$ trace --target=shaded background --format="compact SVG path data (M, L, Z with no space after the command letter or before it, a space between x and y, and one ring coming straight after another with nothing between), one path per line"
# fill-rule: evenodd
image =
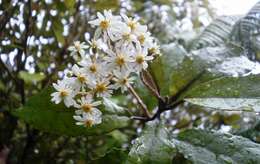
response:
M151 33L155 36L161 45L178 44L188 51L195 36L218 15L227 14L221 10L221 3L211 2L204 0L181 0L177 1L165 0L154 0L150 1L140 0L103 0L91 1L71 0L57 1L47 0L7 1L1 0L0 5L0 108L0 162L7 160L11 163L88 163L91 159L93 163L118 163L125 158L131 142L141 130L143 125L138 122L133 122L127 128L114 131L103 136L87 137L77 137L59 136L46 133L34 129L10 114L11 111L23 105L29 97L37 93L64 75L63 70L74 63L67 50L68 46L72 45L75 40L86 41L92 36L94 31L87 22L95 18L96 12L106 9L112 9L114 14L125 13L131 16L140 17L142 23L147 24ZM174 133L184 128L199 127L227 131L234 130L239 131L245 128L245 121L247 126L255 126L259 129L259 125L253 124L256 118L250 113L242 113L243 119L240 114L227 112L208 112L197 107L186 104L182 104L176 111L165 113L163 117L167 122L169 127ZM146 91L139 89L140 93L146 101L150 109L155 107L156 101L151 101ZM135 110L135 103L124 98L121 104ZM243 14L252 6L242 7L239 11ZM260 138L251 137L252 139L259 142ZM229 12L233 14L238 11Z

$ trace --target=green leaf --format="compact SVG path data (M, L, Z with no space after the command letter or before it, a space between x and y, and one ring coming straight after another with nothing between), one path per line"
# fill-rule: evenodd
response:
M55 104L50 101L51 97L50 95L53 91L52 87L45 90L29 99L25 106L21 108L14 111L14 115L18 117L28 123L34 127L43 131L63 135L61 134L73 136L86 135L84 136L92 135L96 135L104 133L109 132L115 129L120 128L127 126L129 122L129 118L125 116L120 116L112 114L103 114L102 119L102 123L93 127L89 128L84 127L75 125L75 121L72 117L74 114L74 109L70 109L66 108L63 104Z
M52 25L52 29L56 38L59 43L64 44L65 42L65 41L64 37L62 33L63 33L63 25L60 20L60 19L56 17L57 18L53 18Z
M229 37L234 25L238 20L241 17L239 16L223 16L221 17L220 17L215 20L208 26L206 28L200 35L197 39L195 39L192 45L192 49L196 49L204 47L213 47L222 45L226 43L229 39Z
M260 96L260 82L259 84L260 79L260 75L249 75L251 76L239 77L223 77L219 78L197 85L185 93L183 97L188 98L259 98Z
M260 10L260 2L257 2L255 6L248 12L246 16L245 16L241 19L239 21L234 27L234 28L231 34L231 40L243 46L244 47L249 58L254 60L256 59L260 60L260 58L257 58L257 52L258 54L260 49L258 46L260 43L259 39L260 27L260 16L259 18Z
M95 1L90 1L89 3L92 8L94 8L99 11L102 11L106 9L117 9L120 5L120 1L118 0L99 0Z
M229 134L225 134L218 132L214 132L199 130L188 130L181 132L178 136L177 140L173 140L176 146L178 153L182 155L183 159L187 160L194 164L206 164L210 163L213 164L236 163L251 164L256 163L260 163L260 145L253 142L248 139L242 137Z
M103 110L107 112L107 113L121 115L125 115L127 113L127 109L120 106L115 103L113 99L109 98L103 98L104 108Z
M73 8L75 4L75 0L65 0L64 2L66 7L68 7L66 8L70 10L73 9Z
M172 44L162 46L162 56L157 58L151 65L150 71L155 78L159 86L161 94L164 95L168 95L170 92L170 86L173 84L172 79L172 75L176 69L179 65L184 60L185 56L187 53L184 49L183 47L179 46L174 43L170 43Z
M240 135L244 137L248 138L254 141L255 142L260 143L260 121L258 118L258 120L254 122L254 123L250 125L251 124L247 124L239 128L240 129L235 132L236 135Z
M24 71L20 71L19 74L19 78L24 80L26 84L27 83L35 83L40 81L44 79L45 77L46 76L42 73L31 73Z
M170 136L168 132L163 126L162 124L155 121L147 123L145 128L143 131L141 136L135 140L133 145L129 153L129 155L128 159L126 163L137 164L148 164L152 163L154 164L158 163L170 164L172 160L172 158L176 151L174 146L170 141Z
M187 98L189 99L185 99L185 101L201 106L212 108L220 110L230 111L234 110L249 111L260 112L260 97L259 99L241 98Z

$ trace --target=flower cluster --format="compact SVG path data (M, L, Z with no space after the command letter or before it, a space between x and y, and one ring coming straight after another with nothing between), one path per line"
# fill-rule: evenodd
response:
M60 103L62 100L67 107L73 106L79 110L75 111L74 119L77 121L76 125L84 125L89 127L93 125L101 123L102 119L102 114L98 107L102 102L102 98L110 97L114 90L120 89L123 94L133 82L133 76L138 76L141 71L147 69L149 62L153 60L156 55L160 55L159 48L154 39L147 30L147 26L139 24L138 19L129 18L125 15L117 16L112 15L111 11L106 11L105 9L104 13L97 13L97 19L93 20L89 22L92 26L96 27L95 34L92 40L87 42L90 44L82 43L77 41L67 50L71 51L71 55L77 60L77 64L73 65L70 74L53 84L53 85L56 90L57 91L51 94L53 103Z

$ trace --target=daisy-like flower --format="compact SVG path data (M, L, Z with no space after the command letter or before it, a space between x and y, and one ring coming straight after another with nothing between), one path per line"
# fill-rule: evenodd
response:
M117 69L115 70L122 70L129 69L129 67L131 60L131 55L130 55L128 50L124 47L121 49L116 49L116 53L110 50L107 51L108 55L104 59L106 62L109 69L113 71L113 70Z
M56 84L55 82L53 85L53 87L58 91L51 94L52 98L51 101L52 101L56 104L61 103L59 102L64 101L64 104L68 107L73 106L75 102L73 98L74 98L75 94L71 86L67 82L65 78L64 80L60 81L59 79Z
M137 48L136 55L133 56L132 60L133 64L133 68L137 71L140 72L143 68L144 70L148 68L148 63L146 62L153 60L153 56L148 56L148 54L147 49L143 48L141 48L140 46Z
M134 77L130 77L130 71L126 70L124 71L114 71L115 78L114 76L113 80L115 81L114 87L115 89L119 89L119 88L121 89L121 93L125 93L123 92L127 91L127 85L131 84L132 82L133 84Z
M134 33L135 33L135 29L136 30L138 25L140 25L138 21L140 19L136 18L130 18L124 14L121 14L121 15L123 19L126 23L129 28L130 26L131 31Z
M94 20L89 22L91 24L95 26L98 26L98 28L97 30L101 29L104 33L105 37L104 35L105 41L106 39L107 34L112 41L116 41L121 34L122 28L126 26L121 20L121 17L119 16L113 16L111 10L104 10L104 15L102 15L99 11L97 14L98 18Z
M75 83L76 87L79 88L83 87L84 85L88 83L89 79L90 80L85 71L84 68L77 67L79 66L75 64L76 65L73 65L72 69L72 73L76 76Z
M82 115L74 115L73 118L77 121L76 124L77 125L82 125L86 127L91 127L97 124L100 124L102 122L102 118L101 116L103 115L95 115L87 113L83 113Z
M96 81L92 81L91 85L90 83L90 88L95 92L97 97L111 97L112 93L113 93L113 89L114 89L112 85L110 85L110 83L108 79L100 79Z
M105 63L97 59L98 60L94 60L89 58L85 58L79 62L79 65L83 67L83 68L87 75L88 74L92 79L92 80L96 78L97 77L104 77L108 74L107 71L105 64Z
M75 111L76 115L79 115L84 113L88 113L92 115L96 115L101 116L102 114L96 107L101 104L101 101L94 101L92 95L88 94L77 101L74 106L77 108L81 109Z
M148 49L148 54L154 56L155 55L159 55L160 57L161 54L159 45L155 42L153 42Z
M136 44L138 43L138 39L137 39L136 35L132 34L131 30L128 26L127 28L123 28L122 31L122 33L121 38L120 36L116 44L116 47L123 48L123 47L127 49L132 50L134 47L134 43Z
M97 52L97 50L103 49L107 49L106 45L105 45L101 39L96 40L94 39L93 39L89 41L88 42L90 46L90 51L92 54L96 54Z
M73 56L77 55L84 56L85 54L85 49L87 49L90 47L84 43L86 42L84 42L80 43L79 41L75 41L73 46L71 46L67 49L70 51L71 51L71 55Z

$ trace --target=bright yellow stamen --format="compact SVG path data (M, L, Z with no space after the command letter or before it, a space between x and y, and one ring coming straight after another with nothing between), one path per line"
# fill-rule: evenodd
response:
M85 76L79 75L77 77L80 82L82 83L86 82L86 80Z
M60 96L63 97L69 96L68 95L69 93L67 91L63 90L60 91Z
M81 107L83 111L89 113L87 112L91 112L92 108L92 105L90 104L85 104L81 106Z
M123 35L123 39L129 41L130 39L130 34L128 33L124 34Z
M128 21L128 26L132 29L130 30L135 30L136 28L136 23L134 21L130 21L129 23Z
M145 38L145 36L144 35L140 35L139 37L138 35L138 39L141 44L144 44Z
M128 83L128 79L126 78L122 79L121 79L120 83L123 85L126 85Z
M123 66L125 64L125 60L124 57L120 56L117 56L116 61L115 61L118 66Z
M100 27L104 30L106 30L109 26L109 21L105 20L104 20L100 22Z
M103 92L107 90L107 86L103 83L99 83L101 84L97 84L96 87L96 92L102 93Z
M142 64L144 62L144 58L143 55L137 55L136 57L136 61L138 64Z
M92 64L89 68L89 69L92 73L96 73L97 72L97 68L96 64Z
M86 119L85 124L87 127L92 127L93 125L93 120L87 120Z

